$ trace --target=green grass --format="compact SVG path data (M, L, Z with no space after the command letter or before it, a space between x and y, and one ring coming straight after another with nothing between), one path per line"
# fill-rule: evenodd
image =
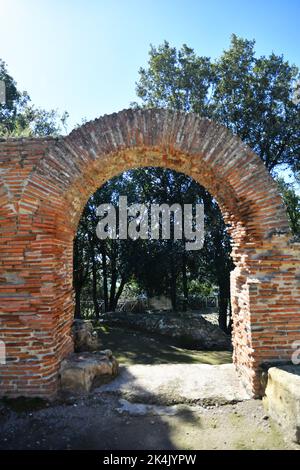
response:
M199 363L215 365L232 362L232 355L230 351L200 351L182 348L171 338L164 337L159 335L145 333L129 329L105 326L101 328L100 335L103 345L103 349L111 349L114 355L120 364L125 364L129 365L138 364L155 364L178 363L196 364Z

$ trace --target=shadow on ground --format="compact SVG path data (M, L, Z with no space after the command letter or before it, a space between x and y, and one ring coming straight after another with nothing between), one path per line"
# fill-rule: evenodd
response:
M171 406L160 406L150 403L146 404L128 401L128 397L105 392L98 389L83 397L71 397L50 403L32 399L0 400L0 450L32 449L119 450L176 450L213 449L292 449L299 447L285 441L282 433L265 416L260 400L248 400L220 406L216 403L209 406L186 404L181 402ZM130 384L137 380L130 372L133 363L139 367L151 368L150 364L182 364L187 364L187 368L197 369L206 368L200 364L218 365L231 362L231 352L194 351L181 348L174 344L168 339L129 330L114 328L102 332L103 347L112 349L117 358L127 369L126 381ZM147 396L149 389L142 386L143 382L139 386L139 396ZM192 374L193 381L196 376Z
M71 398L64 402L44 403L43 407L30 405L28 409L18 407L18 412L12 404L0 402L0 450L26 449L31 450L62 450L66 449L83 450L173 450L216 449L292 449L300 447L285 442L283 434L270 421L265 419L260 400L249 400L231 405L203 407L186 405L164 406L155 406L147 405L142 412L139 404L130 403L119 397L104 394L99 396L92 393L88 396L79 398Z
M126 328L110 327L103 327L100 331L100 337L103 343L103 349L111 349L118 361L122 364L132 365L137 364L162 364L175 363L198 364L208 364L215 365L228 363L232 363L232 353L229 351L200 351L182 348L175 340L158 335L140 332Z

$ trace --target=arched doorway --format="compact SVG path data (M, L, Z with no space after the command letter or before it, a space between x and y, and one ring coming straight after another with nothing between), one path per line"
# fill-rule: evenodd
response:
M1 314L0 340L5 342L7 353L7 363L0 365L1 375L0 391L2 395L29 395L52 396L57 390L57 374L60 362L73 348L70 332L73 318L74 300L72 285L72 244L80 215L88 198L103 182L126 169L144 166L161 166L186 173L203 185L217 200L234 242L233 257L236 266L231 279L231 298L233 317L234 362L243 382L256 395L260 394L259 367L265 361L290 360L293 350L293 342L300 337L300 246L291 238L284 207L276 186L260 159L236 137L223 127L193 114L152 109L148 110L128 110L89 122L65 137L55 138L11 139L0 142L1 180L0 192L1 242L1 272L0 276Z

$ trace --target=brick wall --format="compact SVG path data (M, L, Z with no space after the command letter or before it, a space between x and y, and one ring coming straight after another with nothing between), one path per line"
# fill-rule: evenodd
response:
M232 289L234 361L245 383L255 394L259 394L258 368L261 362L268 360L289 359L292 352L292 342L300 337L300 245L291 239L284 207L276 186L258 157L237 138L221 126L192 114L177 113L163 110L128 110L98 119L86 124L65 137L40 139L12 139L0 141L0 338L5 343L7 350L7 365L0 365L0 394L13 396L22 395L50 396L55 394L57 386L57 371L62 358L73 349L70 333L73 315L72 268L72 245L81 213L90 195L108 179L127 169L146 166L162 166L186 173L201 183L217 199L225 220L229 224L234 245L233 258L236 265L231 282Z

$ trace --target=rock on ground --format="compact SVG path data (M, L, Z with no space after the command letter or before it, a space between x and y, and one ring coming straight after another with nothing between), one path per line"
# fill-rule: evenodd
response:
M61 391L76 394L89 392L93 386L106 382L116 376L118 372L118 364L116 360L113 356L111 350L106 350L92 353L88 352L78 353L73 353L64 360L62 361L59 374L60 380Z
M137 314L109 312L102 317L103 322L109 325L121 325L152 333L156 333L174 338L180 341L183 346L189 346L196 349L213 350L223 350L230 349L231 345L230 337L223 332L219 327L204 319L202 315L185 312L181 314L165 313L141 313Z

